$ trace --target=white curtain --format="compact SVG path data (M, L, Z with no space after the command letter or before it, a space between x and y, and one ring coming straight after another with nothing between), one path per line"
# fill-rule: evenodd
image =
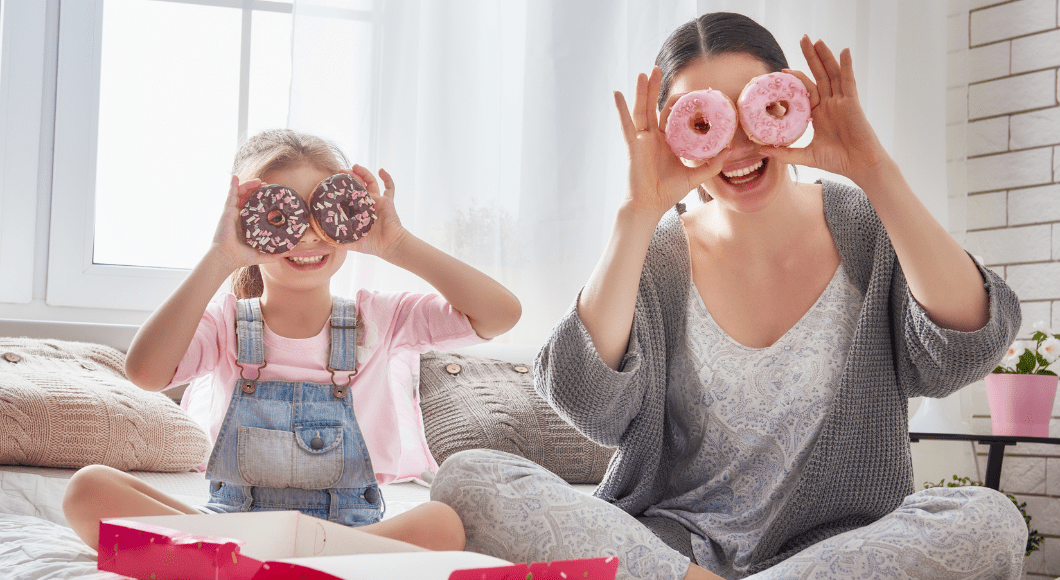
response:
M499 341L539 344L575 297L601 254L626 185L627 159L612 98L614 89L629 95L638 72L649 72L659 47L673 29L704 11L742 11L773 31L793 67L807 70L797 44L803 33L853 51L859 89L873 125L927 205L946 224L945 87L946 7L914 0L374 0L295 0L289 127L335 139L351 160L375 170L383 166L396 178L398 214L410 232L485 271L513 290L523 303L523 319ZM424 282L377 259L351 254L332 289L347 294L359 289L430 291ZM815 179L819 174L800 167L799 180Z

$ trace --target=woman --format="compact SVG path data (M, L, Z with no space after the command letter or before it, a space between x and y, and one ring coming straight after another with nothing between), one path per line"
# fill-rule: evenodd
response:
M623 578L874 578L878 577L1019 578L1027 531L1019 512L1004 495L985 488L914 490L907 429L909 396L943 397L990 372L1019 327L1019 300L994 273L978 267L922 205L872 131L859 105L849 50L836 59L824 43L800 43L816 83L797 71L810 94L815 137L805 149L761 147L738 130L729 148L707 163L684 163L669 150L662 129L675 99L689 91L714 87L734 100L752 77L788 67L770 32L743 15L716 13L702 16L675 31L663 46L651 76L639 75L632 112L619 92L615 96L631 158L630 184L604 255L574 305L554 330L537 360L537 389L570 421L591 438L619 448L594 499L574 492L556 477L522 458L482 451L453 456L438 473L431 496L455 508L466 526L468 549L523 561L617 554ZM845 175L859 188L828 182L809 184L791 181L788 166L797 163ZM706 203L687 213L674 205L697 186Z

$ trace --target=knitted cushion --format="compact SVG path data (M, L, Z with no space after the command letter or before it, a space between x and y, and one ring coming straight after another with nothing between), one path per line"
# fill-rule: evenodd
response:
M90 464L103 464L122 470L165 471L188 471L203 462L212 448L207 435L184 411L164 394L141 390L124 377L124 354L109 347L86 343L18 338L0 338L0 463L77 469Z
M457 451L481 448L505 451L530 459L571 483L600 483L614 450L594 443L561 418L533 388L533 377L530 366L456 353L431 351L420 356L420 396L426 437L430 450L439 464Z

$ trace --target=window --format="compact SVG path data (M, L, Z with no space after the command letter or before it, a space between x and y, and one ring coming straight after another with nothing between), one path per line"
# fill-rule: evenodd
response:
M38 183L38 162L41 128L40 124L44 71L46 2L4 2L0 7L0 281L0 302L25 304L31 301L33 278L33 242L35 235L35 213Z
M207 250L229 182L232 156L241 138L265 128L286 126L291 77L292 3L252 0L99 0L61 4L54 178L47 296L49 305L142 310L153 310ZM333 10L346 19L371 21L371 11Z

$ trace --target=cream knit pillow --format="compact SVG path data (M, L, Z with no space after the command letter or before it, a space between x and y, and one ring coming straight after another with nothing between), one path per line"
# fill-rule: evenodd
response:
M204 461L211 450L211 442L202 429L179 407L163 394L144 391L124 378L124 354L107 346L86 343L18 338L0 338L0 464L10 464L68 468L78 468L91 464L103 464L122 470L162 471L169 472L190 470Z

